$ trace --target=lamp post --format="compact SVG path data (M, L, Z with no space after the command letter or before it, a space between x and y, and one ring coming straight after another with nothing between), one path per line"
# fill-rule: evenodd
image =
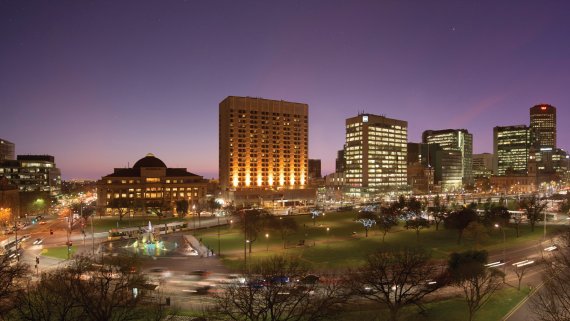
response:
M195 212L196 208L195 204L192 205L193 217L193 228L195 231L196 227L196 217L195 219L196 211Z
M269 243L268 242L269 234L267 233L265 234L266 240L266 252L268 252Z
M494 225L494 226L502 231L503 237L503 271L506 276L506 239L505 232L501 225L497 224ZM503 279L504 281L504 277L503 275Z
M221 250L220 233L220 217L218 214L217 219L217 226L218 242L218 256L221 256Z
M15 245L17 261L19 262L20 258L19 256L18 245L18 232L17 219L14 220L15 239Z
M92 240L92 252L94 257L95 251L95 247L94 232L93 221L93 217L95 213L93 212L92 211L91 218L91 224Z
M328 247L330 242L330 238L329 235L330 237L329 231L330 233L330 228L328 227L326 228L327 234L327 247Z

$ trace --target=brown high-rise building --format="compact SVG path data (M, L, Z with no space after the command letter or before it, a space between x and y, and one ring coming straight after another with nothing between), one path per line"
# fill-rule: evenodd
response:
M533 129L537 136L537 140L540 148L543 149L551 148L552 149L556 148L556 109L554 106L547 104L539 104L530 108L530 127Z
M300 189L306 186L308 179L308 104L258 98L229 96L220 103L219 126L219 175L221 188L224 192ZM265 197L258 194L259 198Z

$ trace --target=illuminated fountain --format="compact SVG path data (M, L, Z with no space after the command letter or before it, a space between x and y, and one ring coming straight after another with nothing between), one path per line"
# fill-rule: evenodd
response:
M165 245L165 242L154 236L154 229L150 221L145 233L141 233L133 243L126 246L135 250L137 254L142 254L152 256L161 255L168 250Z

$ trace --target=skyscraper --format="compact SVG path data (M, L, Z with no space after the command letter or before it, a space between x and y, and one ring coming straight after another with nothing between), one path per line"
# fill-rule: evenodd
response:
M547 104L539 104L530 108L530 127L536 132L538 144L540 149L552 149L556 148L556 109L554 106Z
M371 114L363 114L346 119L346 138L345 157L346 161L345 180L348 195L358 197L374 197L376 193L395 191L406 187L407 183L407 122Z
M515 126L500 126L494 127L493 132L494 160L493 168L495 175L515 174L526 174L528 165L529 153L533 143L534 136L530 127L523 125L517 125Z
M298 189L306 187L308 176L308 104L258 98L229 96L219 104L219 166L220 184L223 191L237 192L242 191L252 191ZM249 198L264 197L261 193L252 192Z
M424 131L422 138L424 143L433 144L438 144L444 152L442 156L442 179L441 183L444 190L448 190L460 188L462 184L473 184L473 179L472 172L473 136L466 129L448 129L444 130L430 130Z

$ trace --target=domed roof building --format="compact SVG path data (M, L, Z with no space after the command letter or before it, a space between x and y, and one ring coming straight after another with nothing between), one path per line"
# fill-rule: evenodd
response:
M148 153L147 155L139 160L134 164L133 168L150 167L162 167L166 168L167 167L165 163L161 160L155 157L152 153Z
M151 214L162 215L176 215L184 213L177 213L177 202L182 201L187 201L190 208L206 196L207 181L201 176L188 172L186 168L170 168L160 159L150 153L140 159L131 168L115 168L113 173L102 177L97 183L98 198L97 203L99 208L107 215L118 215L122 216L129 212L135 215L147 215Z

